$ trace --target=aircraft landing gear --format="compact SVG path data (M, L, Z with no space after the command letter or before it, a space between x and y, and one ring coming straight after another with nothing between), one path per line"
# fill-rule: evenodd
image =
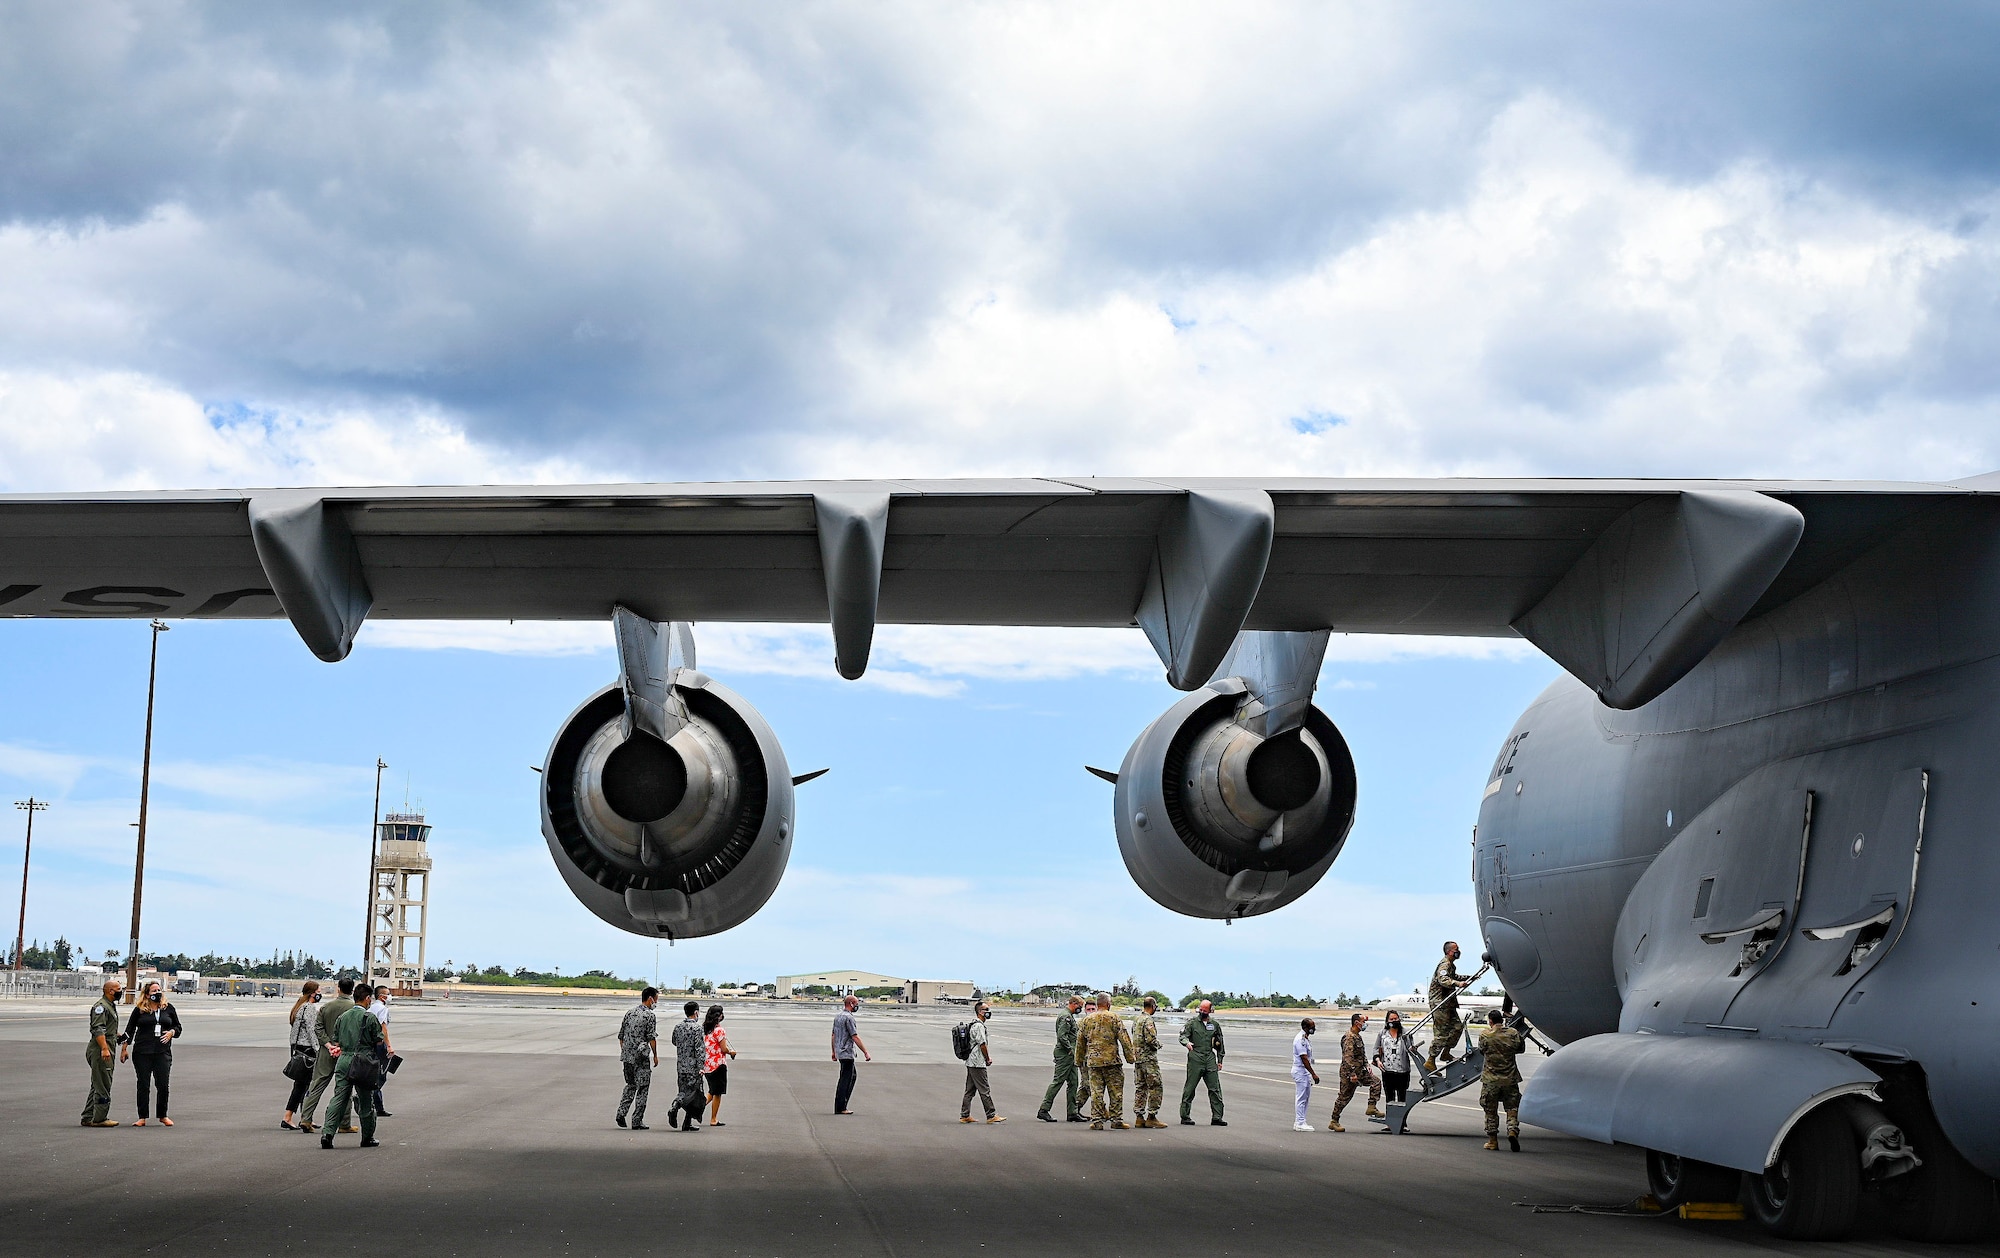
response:
M1765 1230L1780 1237L1805 1240L1837 1239L1852 1230L1858 1210L1861 1190L1858 1148L1850 1122L1833 1106L1824 1106L1803 1118L1787 1136L1778 1158L1763 1174L1746 1174L1746 1196L1751 1214Z
M1887 1182L1882 1188L1891 1212L1889 1224L1898 1236L1911 1240L1938 1243L1965 1242L1987 1237L1995 1215L1995 1181L1982 1174L1949 1146L1939 1130L1937 1138L1924 1145L1925 1165Z
M1739 1193L1741 1173L1734 1169L1654 1150L1647 1150L1647 1179L1649 1191L1664 1209L1672 1210L1688 1202L1735 1202Z

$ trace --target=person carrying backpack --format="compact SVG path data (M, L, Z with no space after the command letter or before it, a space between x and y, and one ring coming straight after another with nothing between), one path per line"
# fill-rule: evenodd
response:
M954 1054L964 1060L967 1068L965 1088L961 1106L961 1123L972 1123L971 1106L975 1094L980 1098L988 1124L1004 1122L1005 1118L997 1115L991 1094L988 1075L991 1062L990 1044L985 1023L990 1016L990 1009L983 1001L973 1007L974 1021L953 1027Z

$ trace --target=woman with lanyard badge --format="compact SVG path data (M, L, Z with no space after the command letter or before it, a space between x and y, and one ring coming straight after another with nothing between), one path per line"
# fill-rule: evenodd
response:
M148 1123L150 1092L157 1086L159 1120L162 1125L170 1127L174 1125L168 1116L169 1082L172 1058L171 1045L182 1029L173 1005L165 1001L161 982L152 981L145 984L140 1001L136 1004L127 1025L120 1059L133 1059L136 1078L138 1118L134 1126L144 1126Z

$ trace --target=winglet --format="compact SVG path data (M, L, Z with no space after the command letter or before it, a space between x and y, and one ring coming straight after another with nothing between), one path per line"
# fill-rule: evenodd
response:
M1118 781L1118 772L1107 770L1085 764L1086 771L1095 776L1115 785Z
M800 785L822 776L830 771L831 766L793 776L791 780L794 786Z

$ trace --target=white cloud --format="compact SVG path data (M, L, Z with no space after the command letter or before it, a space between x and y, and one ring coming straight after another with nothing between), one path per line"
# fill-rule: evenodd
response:
M897 419L885 426L824 429L807 439L801 462L859 476L955 468L1014 474L1129 472L1190 475L1609 474L1945 477L2000 463L1989 398L1931 396L1920 372L1933 326L1930 287L1970 262L2000 257L1996 244L1754 162L1737 164L1698 182L1676 182L1639 168L1604 129L1560 100L1531 94L1495 118L1463 202L1384 219L1367 237L1339 245L1296 271L1226 273L1052 294L1009 273L972 278L918 338L890 343L856 330L842 342L857 404Z
M259 412L237 407L209 409L188 392L163 380L130 371L0 370L0 492L434 483L555 483L591 479L583 467L558 457L515 458L477 443L433 406L381 406ZM20 229L0 228L0 273L4 273L7 237Z
M152 766L154 787L247 804L269 804L306 799L357 788L366 778L366 771L338 765L307 764L264 757L251 757L211 762L157 758ZM13 744L0 744L0 776L64 796L75 790L85 775L99 772L130 783L135 800L140 772L139 758L55 752Z

